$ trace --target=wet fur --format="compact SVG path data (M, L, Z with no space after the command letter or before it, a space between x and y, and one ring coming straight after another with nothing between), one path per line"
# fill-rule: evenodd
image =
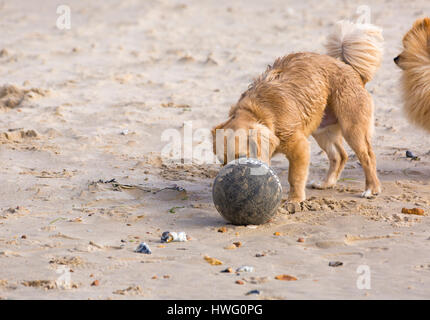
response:
M376 171L376 160L371 145L371 137L373 126L373 105L371 97L365 88L365 84L373 74L375 65L379 65L381 56L367 55L370 59L369 69L360 61L361 65L351 65L335 57L314 53L305 52L292 54L278 59L258 78L250 86L230 111L228 120L214 128L214 150L221 162L225 162L229 157L227 148L217 153L215 139L216 129L258 129L268 137L270 144L269 156L265 159L260 149L258 153L260 159L270 163L270 158L276 153L283 153L289 161L289 182L290 186L289 201L298 202L305 200L305 185L307 180L310 155L308 136L313 135L319 145L326 153L330 162L330 167L326 178L323 182L314 184L315 188L329 188L335 185L347 160L347 156L343 146L343 137L355 152L362 165L366 177L365 196L369 197L380 192L380 184ZM232 143L235 147L233 157L249 156L249 148L237 148L244 143L255 143L259 147L261 141L250 136L242 142L230 135L224 137L224 147ZM343 42L351 38L341 32L329 39L332 44L338 43L338 53L346 49L341 55L349 55L354 57L354 52ZM320 126L324 117L329 117L327 124ZM367 44L364 39L361 48L366 48ZM247 150L248 154L243 154L240 150ZM327 50L336 49L335 44ZM357 72L363 69L367 72Z

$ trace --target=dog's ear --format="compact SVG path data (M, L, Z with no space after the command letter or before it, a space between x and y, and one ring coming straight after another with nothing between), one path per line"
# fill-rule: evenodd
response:
M414 22L413 26L413 30L414 29L420 30L418 29L426 30L430 31L430 18L426 17L424 18L418 19Z
M216 126L211 130L213 142L213 153L218 157L219 161L223 164L225 164L227 160L227 156L225 152L223 151L223 155L220 154L221 150L225 150L226 150L227 146L227 144L226 146L227 140L224 134L220 136L217 137L217 130L223 130L226 126L231 120L231 118L229 118L229 119L221 123ZM222 148L219 151L218 147Z
M280 141L278 137L266 126L262 124L257 124L253 126L253 129L257 135L257 139L258 151L258 158L262 157L261 158L269 160L279 145Z
M425 41L426 38L426 42L422 43L427 46L427 51L429 51L430 53L430 18L426 17L425 18L421 18L416 20L413 25L411 29L408 33L406 33L403 39L403 43L404 47L406 47L408 40L412 38L413 39L421 39L421 41Z
M280 140L271 130L266 127L268 131L269 135L268 134L269 139L270 153L271 156L273 154L279 145L280 144Z
M426 17L425 18L419 19L414 22L413 29L417 30L416 31L416 32L425 33L425 35L427 39L427 48L429 52L430 46L430 18Z
M430 54L430 18L424 18L423 25L423 29L424 27L427 37L427 50Z

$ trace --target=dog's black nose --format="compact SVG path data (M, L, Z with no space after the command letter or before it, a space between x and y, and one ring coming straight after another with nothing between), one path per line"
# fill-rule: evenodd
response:
M398 55L397 57L396 57L393 59L396 64L398 63L399 57Z

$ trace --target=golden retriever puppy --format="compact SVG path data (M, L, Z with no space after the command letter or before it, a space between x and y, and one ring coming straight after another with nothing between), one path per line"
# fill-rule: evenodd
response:
M343 137L356 154L365 173L365 190L362 196L367 198L380 193L381 189L376 170L376 161L371 145L371 137L373 129L373 101L364 84L371 80L381 61L383 39L380 29L370 24L356 24L346 21L340 21L336 26L335 32L329 36L326 44L327 55L312 53L295 53L278 59L259 77L252 83L229 112L229 119L213 129L214 152L222 164L241 157L258 158L268 163L275 153L283 153L289 161L289 169L288 180L290 185L289 202L300 202L306 200L305 192L310 156L308 137L312 135L327 155L330 163L327 176L323 182L314 184L315 188L329 188L335 185L347 160L347 154L343 147Z
M404 110L409 120L420 127L430 131L430 18L423 18L415 21L411 30L407 32L403 39L403 45L404 49L402 53L394 59L395 63L403 70L402 80L404 103Z

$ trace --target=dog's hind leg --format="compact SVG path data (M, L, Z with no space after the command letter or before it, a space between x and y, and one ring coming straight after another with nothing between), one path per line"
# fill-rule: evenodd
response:
M321 148L326 154L329 160L329 168L325 180L321 182L315 182L311 183L312 187L316 189L323 189L330 188L334 187L337 182L346 163L348 158L347 154L343 147L343 140L340 127L337 123L336 125L331 125L322 129L318 129L312 134L318 144Z
M377 176L376 163L376 158L371 145L371 139L373 128L373 105L370 97L367 101L357 102L362 105L357 105L352 109L356 110L355 115L350 117L339 117L339 122L341 126L342 133L346 141L356 154L365 173L365 190L362 195L363 197L369 198L382 192L380 182Z

